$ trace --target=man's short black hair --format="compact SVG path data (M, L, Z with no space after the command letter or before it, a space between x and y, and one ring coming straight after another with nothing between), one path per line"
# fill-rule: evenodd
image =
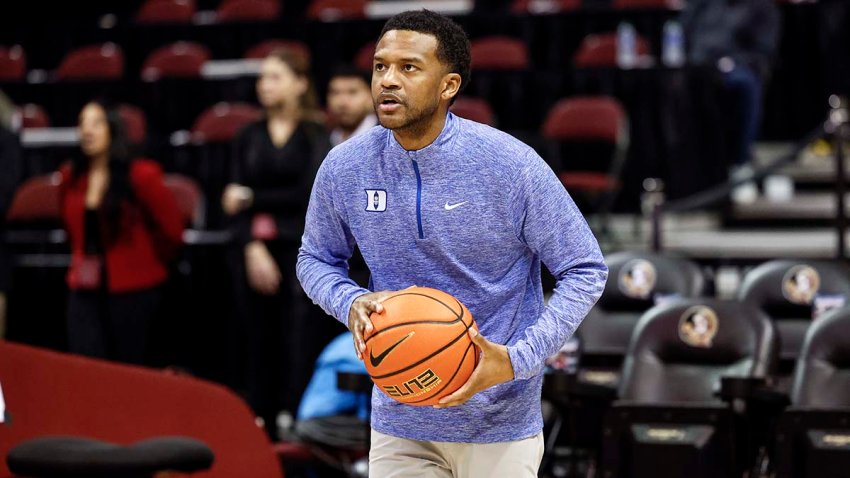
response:
M330 77L329 82L337 78L356 78L361 80L369 87L371 87L371 72L366 72L358 68L351 64L340 64L333 69Z
M423 34L433 35L437 41L437 49L436 54L439 60L449 67L449 71L461 75L461 85L458 94L466 87L471 78L471 63L470 42L464 30L450 18L426 9L418 11L409 11L398 14L390 18L385 24L380 34L379 39L387 32L391 30L404 30L413 31Z

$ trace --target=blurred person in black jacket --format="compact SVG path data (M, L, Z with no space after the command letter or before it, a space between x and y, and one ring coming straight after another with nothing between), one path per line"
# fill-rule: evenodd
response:
M733 100L734 108L733 118L736 140L732 154L733 158L732 178L746 177L750 172L751 149L758 136L761 117L764 83L769 78L780 37L780 13L773 0L688 0L686 8L682 15L682 25L686 36L688 59L691 64L718 70L721 88ZM758 193L755 184L750 182L733 191L733 200L744 202L754 200Z
M16 113L13 105L0 90L0 172L0 225L0 340L5 336L6 326L6 309L7 301L6 294L9 288L11 269L11 259L5 240L5 219L16 189L21 178L21 147L18 136L15 132L16 128Z
M316 359L325 345L341 331L323 320L310 320L322 311L311 304L303 293L295 277L295 263L310 194L317 170L330 148L329 136L324 126L314 120L318 115L316 97L309 74L309 66L304 59L282 50L273 52L263 62L257 85L257 95L265 111L264 118L245 127L234 140L230 183L225 189L222 199L223 210L230 219L235 245L229 260L234 280L234 297L238 324L244 340L244 370L241 374L249 403L266 424L267 431L274 436L278 414L293 416L311 374Z

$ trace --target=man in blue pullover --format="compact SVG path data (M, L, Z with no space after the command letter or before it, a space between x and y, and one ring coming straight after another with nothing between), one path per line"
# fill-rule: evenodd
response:
M373 393L370 477L535 478L543 452L541 402L543 362L566 342L602 292L608 273L598 246L586 222L551 169L529 146L495 129L454 116L447 109L470 78L470 46L464 31L448 18L425 10L400 14L387 21L377 44L373 62L372 93L380 125L332 149L318 172L310 200L297 267L298 276L307 294L327 312L351 329L359 357L366 350L362 334L371 329L370 314L383 312L381 301L395 291L415 285L433 287L454 295L469 308L480 329L480 335L471 334L483 357L467 383L435 407L416 407L398 403L378 390ZM348 278L347 260L358 245L372 275L368 291ZM541 280L541 260L558 280L553 295L544 308Z

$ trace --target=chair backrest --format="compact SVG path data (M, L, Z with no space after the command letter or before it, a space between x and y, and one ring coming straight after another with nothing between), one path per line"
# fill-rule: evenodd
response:
M196 5L195 0L147 0L139 9L136 14L135 19L137 22L145 24L178 23L184 24L191 23L196 12Z
M476 70L523 70L529 68L529 59L527 47L521 40L504 36L493 36L476 39L471 42L471 69Z
M582 7L582 0L514 0L511 6L512 12L517 14L528 13L536 14L545 13L552 13L576 10Z
M495 118L492 109L487 101L481 98L465 97L458 97L450 108L455 115L484 124L495 126Z
M14 45L9 47L4 46L0 46L0 80L5 81L19 81L24 79L26 75L26 56L23 48L19 45Z
M22 106L18 109L21 115L22 129L41 128L46 128L50 126L50 120L47 114L41 106L29 103Z
M118 106L118 111L124 123L128 139L135 145L141 145L146 141L147 126L145 113L141 109L136 106L128 104L122 104Z
M582 41L573 58L574 65L578 68L609 67L613 67L617 66L617 40L616 33L589 34ZM636 48L637 54L641 56L648 55L650 50L648 41L638 34L636 41Z
M224 22L255 21L271 21L277 19L280 13L280 3L276 0L223 0L217 10L217 21Z
M703 296L707 291L707 285L703 273L697 265L688 259L645 252L628 251L611 254L606 257L606 263L609 269L609 279L606 284L605 289L596 306L606 311L644 312L654 306L659 299L684 298L693 298Z
M324 21L334 21L346 19L357 19L365 17L365 11L368 1L366 0L312 0L309 5L307 12L308 18Z
M83 436L123 444L157 436L178 435L196 438L208 444L215 454L215 460L211 470L191 475L198 478L229 478L246 475L248 469L252 478L282 478L280 466L264 431L256 425L254 416L244 402L224 387L197 379L172 374L168 372L106 362L0 341L0 376L10 422L3 426L0 435L0 456L5 457L10 448L25 440L46 435L64 435ZM10 476L4 460L0 460L0 476Z
M141 73L142 79L146 81L155 81L161 78L175 77L192 78L200 77L201 69L206 62L210 60L211 56L209 49L205 46L197 43L182 41L160 47L152 52L144 62Z
M279 49L283 50L287 50L303 58L309 65L311 58L311 54L308 46L302 42L295 40L272 39L264 41L249 48L245 53L244 58L249 59L261 59L265 58L274 51Z
M375 51L376 42L369 42L365 44L358 50L353 59L353 64L359 69L366 72L371 72L373 67L373 59Z
M231 103L221 102L207 109L198 116L192 128L192 141L196 143L219 142L228 142L246 125L261 118L262 112L258 107L244 103Z
M57 77L60 81L87 80L108 80L119 79L123 76L124 68L124 58L121 48L113 43L106 43L99 45L94 45L78 48L68 53L64 58L57 71Z
M196 229L203 229L205 222L205 203L204 196L196 181L186 176L175 174L167 174L164 179L166 187L173 193L179 210L185 224L193 227Z
M798 408L827 409L850 409L850 306L829 312L815 321L808 329L800 357L796 366L791 396L792 404Z
M747 302L760 309L776 322L782 342L782 359L786 361L793 360L798 357L807 330L819 307L833 305L838 301L850 304L850 268L836 262L795 260L776 260L761 264L747 273L739 290L738 299Z
M720 378L724 376L753 377L768 377L773 371L777 360L778 338L773 324L767 316L750 305L734 301L722 301L711 299L682 299L654 307L645 313L638 322L625 359L619 393L621 399L632 402L651 404L694 402L706 403L719 401L715 394L719 389Z
M686 259L644 252L631 252L627 251L606 255L606 263L609 269L609 277L602 295L576 332L581 340L583 351L582 359L588 367L598 366L617 367L625 354L634 329L642 314L664 300L679 298L694 298L704 296L707 290L707 284L701 271L696 264Z
M543 136L549 139L571 141L602 141L616 144L623 140L623 134L627 132L627 119L624 109L615 98L604 96L579 96L559 100L549 111L543 125Z
M17 188L11 205L6 215L6 220L11 223L61 222L60 187L61 176L57 173L45 175L33 177L27 180Z

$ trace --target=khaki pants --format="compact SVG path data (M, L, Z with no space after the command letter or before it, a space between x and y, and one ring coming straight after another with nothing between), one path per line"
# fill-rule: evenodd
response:
M544 444L542 433L530 438L511 442L480 444L454 443L419 441L389 436L372 429L369 462L369 478L536 478L539 466L542 459Z

